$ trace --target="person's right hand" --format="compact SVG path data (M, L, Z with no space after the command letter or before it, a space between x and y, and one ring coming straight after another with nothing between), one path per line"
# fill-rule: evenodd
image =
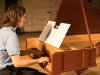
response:
M49 58L47 57L42 57L37 59L38 61L38 63L49 62Z

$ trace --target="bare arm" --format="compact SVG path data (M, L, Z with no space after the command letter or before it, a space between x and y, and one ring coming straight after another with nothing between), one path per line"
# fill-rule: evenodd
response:
M11 56L12 61L14 66L17 67L24 67L32 65L37 63L41 63L45 61L48 62L49 62L49 59L46 57L42 57L38 59L28 59L30 60L21 59L21 56L19 55L13 55L15 56Z

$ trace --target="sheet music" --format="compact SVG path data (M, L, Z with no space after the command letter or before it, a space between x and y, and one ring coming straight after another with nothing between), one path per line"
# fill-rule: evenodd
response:
M44 41L45 41L49 34L52 28L52 26L53 28L56 22L52 21L48 21L47 26L45 26L42 32L39 37L39 40Z
M68 30L70 26L70 24L65 23L61 23L58 28L59 29L54 28L56 22L52 21L49 21L47 25L44 29L39 38L39 40L44 41L44 42L49 44L57 48L59 48Z

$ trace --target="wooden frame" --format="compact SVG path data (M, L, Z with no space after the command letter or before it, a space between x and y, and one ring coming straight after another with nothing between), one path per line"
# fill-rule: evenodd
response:
M48 64L45 69L45 70L49 72L50 75L59 75L63 72L65 72L75 70L78 75L79 75L86 69L90 67L96 66L96 48L89 48L78 50L65 50L67 51L60 49L56 48L46 43L42 44L43 42L40 41L36 38L27 38L27 49L35 47L36 48L41 49L39 48L44 49L40 47L44 47L47 54L51 59L51 62L49 63ZM38 46L37 44L38 42Z

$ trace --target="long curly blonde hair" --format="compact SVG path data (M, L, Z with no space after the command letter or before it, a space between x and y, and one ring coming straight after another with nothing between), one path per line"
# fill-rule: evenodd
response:
M5 26L9 26L16 27L17 24L20 17L23 16L24 16L25 12L26 14L26 9L24 7L16 5L11 5L8 9L4 15L3 22L3 23Z

